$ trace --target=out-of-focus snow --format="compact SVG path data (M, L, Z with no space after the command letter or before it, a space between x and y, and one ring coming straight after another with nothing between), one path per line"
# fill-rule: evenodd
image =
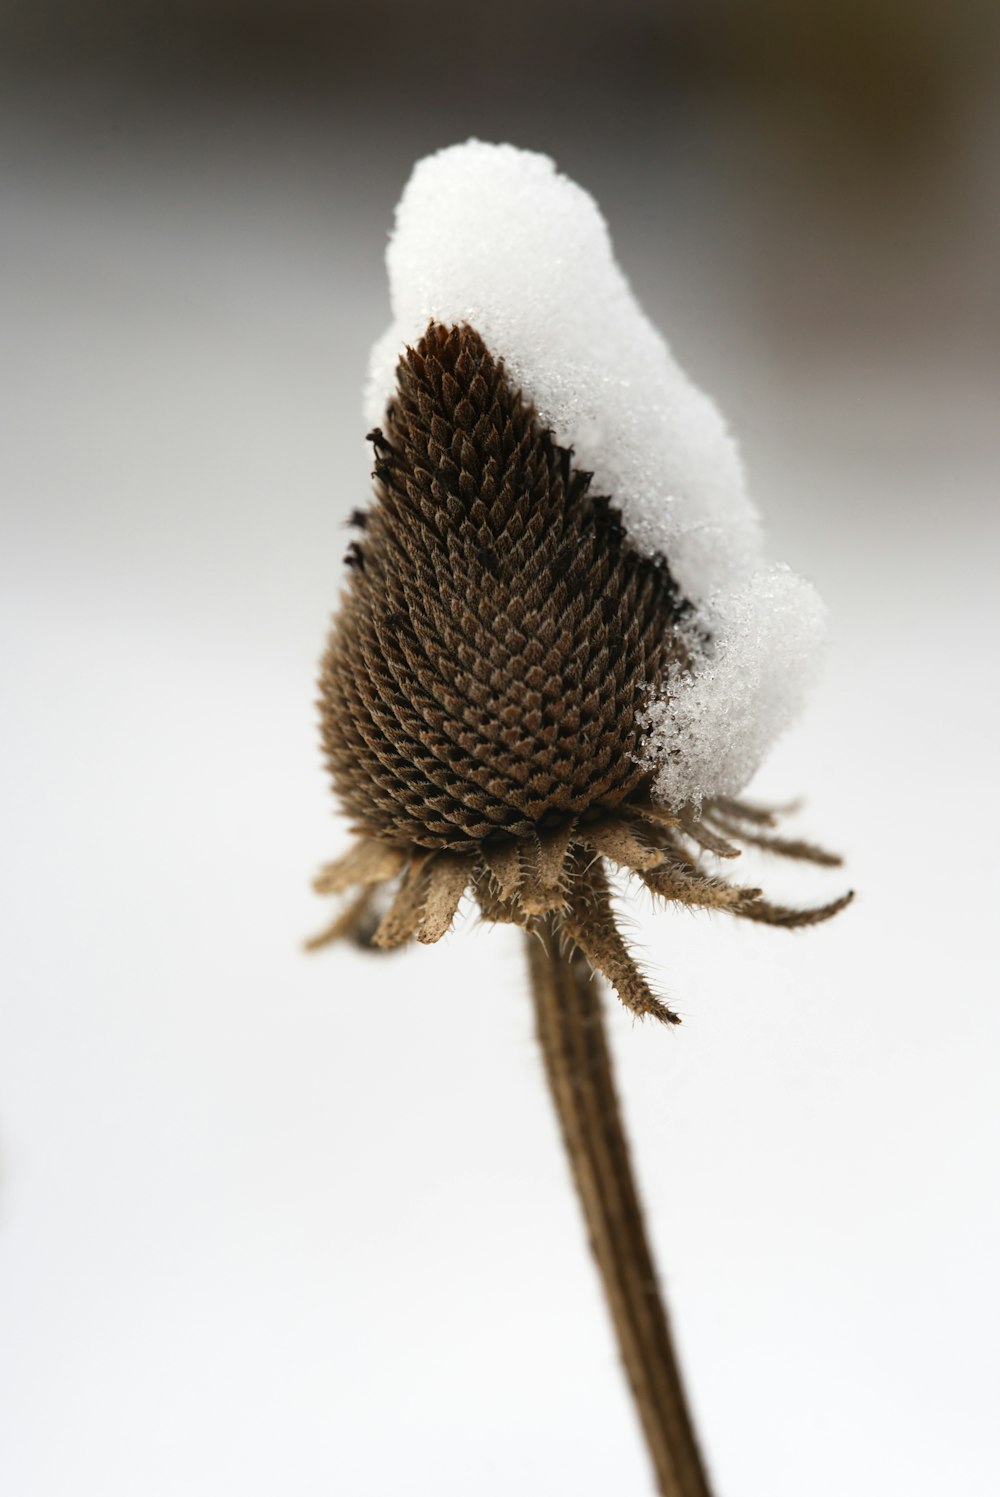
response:
M642 551L664 553L685 596L695 605L688 627L696 668L648 706L650 763L656 768L655 791L669 805L742 790L776 737L794 716L811 677L821 635L822 606L809 584L763 561L758 515L749 498L737 447L714 403L689 380L639 306L613 253L607 226L594 200L541 154L472 140L418 161L402 196L387 253L393 323L373 349L366 398L366 418L381 423L402 349L418 340L430 322L468 323L478 331L563 446L573 447L578 465L594 472L595 491L609 495L620 509L630 537Z

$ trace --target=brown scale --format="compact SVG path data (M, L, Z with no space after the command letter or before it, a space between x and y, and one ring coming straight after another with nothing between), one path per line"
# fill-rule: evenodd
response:
M348 587L323 660L320 689L323 746L336 790L360 838L346 858L324 870L316 884L324 892L361 891L314 945L351 933L382 946L439 938L449 927L464 892L472 889L484 918L526 925L557 911L564 934L608 978L634 1012L675 1017L649 990L615 927L602 860L636 874L667 899L719 908L773 924L809 924L837 912L849 897L810 911L784 910L701 870L702 856L735 857L734 839L812 861L837 861L807 844L766 836L771 813L722 799L676 816L651 803L639 716L651 690L661 688L669 666L687 661L680 623L688 609L662 557L645 557L631 546L611 500L590 494L590 475L573 467L571 452L558 447L473 328L433 325L402 358L384 429L375 429L375 504L351 518L363 535L350 546Z

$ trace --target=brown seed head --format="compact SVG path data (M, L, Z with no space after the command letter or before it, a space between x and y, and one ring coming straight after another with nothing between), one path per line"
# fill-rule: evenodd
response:
M735 858L739 841L816 862L838 861L807 843L770 836L772 813L724 799L672 812L652 802L642 759L641 710L652 689L661 689L669 666L688 662L680 623L687 609L663 558L642 556L630 543L611 499L590 494L590 475L572 467L572 453L557 446L473 328L433 325L401 360L384 428L375 431L375 504L352 518L361 535L347 553L351 578L322 663L320 698L323 745L338 794L360 837L346 857L322 870L315 887L326 894L361 889L312 946L349 934L388 949L413 937L433 943L449 929L463 894L471 887L484 918L532 927L547 918L609 979L632 1012L675 1022L676 1016L650 991L615 923L604 863L637 875L656 896L782 926L812 924L837 912L851 896L808 911L785 909L703 870L702 857ZM381 891L392 888L391 903L377 910Z
M680 646L675 624L683 607L665 561L642 556L630 546L610 500L590 494L590 475L572 467L571 453L558 447L474 330L434 325L399 364L397 393L382 431L374 432L376 503L351 554L352 581L324 660L321 684L323 742L337 789L347 809L371 834L423 847L468 850L472 843L521 837L618 807L641 781L637 710Z

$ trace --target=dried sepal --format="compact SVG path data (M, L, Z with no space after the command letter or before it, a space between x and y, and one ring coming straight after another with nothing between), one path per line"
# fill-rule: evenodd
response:
M655 995L631 954L617 927L610 901L610 892L602 865L599 861L578 870L572 882L572 894L562 922L562 930L583 953L593 968L604 976L615 990L624 1006L638 1017L653 1017L665 1023L680 1023L679 1016Z
M839 856L805 840L776 837L748 830L729 818L721 815L713 816L707 812L705 820L720 831L743 842L779 856L797 860L813 862L818 865L830 867L841 866L843 859Z
M373 945L384 950L392 950L410 940L416 935L421 919L428 888L426 870L427 854L413 858L405 872L388 909L382 918L373 936Z
M359 838L340 859L323 867L312 883L315 891L324 895L342 892L356 885L373 885L394 877L402 868L406 860L405 850L367 838Z
M588 824L582 831L581 839L585 845L589 846L621 868L639 871L655 868L664 859L661 849L640 837L632 825L621 819L607 819Z
M787 907L771 903L758 896L749 900L735 911L741 918L787 929L810 926L829 920L846 908L853 900L855 892L849 891L838 898L823 905L804 908Z
M370 885L362 888L359 894L342 909L337 914L325 928L305 942L305 950L315 951L340 940L354 938L361 927L372 905L375 894L375 887Z
M519 893L522 879L521 860L521 844L513 841L485 843L481 850L482 859L487 873L491 875L496 884L499 900L505 903L514 899Z
M697 817L690 811L684 813L678 820L685 836L697 844L701 849L712 852L717 856L728 859L738 857L741 850L732 842L712 830L705 816ZM744 834L742 840L748 840Z
M427 863L427 890L417 932L418 940L425 944L434 944L450 929L461 899L473 875L473 865L468 857L440 853Z

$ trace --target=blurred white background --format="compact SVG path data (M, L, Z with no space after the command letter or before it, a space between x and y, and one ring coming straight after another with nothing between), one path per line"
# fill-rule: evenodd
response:
M316 664L341 582L346 516L369 492L360 392L368 348L389 317L381 257L393 207L414 155L473 133L547 150L599 198L639 297L739 432L775 554L818 582L832 613L824 688L752 788L759 798L807 797L802 829L844 851L857 903L832 925L793 936L625 900L637 942L686 1022L678 1032L651 1031L608 1004L628 1123L702 1441L721 1497L993 1496L1000 1481L1000 1257L996 840L998 473L998 115L976 6L914 25L894 3L847 9L815 46L782 0L762 6L758 56L729 4L704 19L635 2L610 22L597 5L460 28L443 2L416 21L385 5L372 20L214 4L209 24L115 25L108 9L18 18L6 54L0 146L4 913L0 1055L0 1490L17 1497L313 1494L644 1493L652 1489L541 1078L516 932L465 923L441 945L378 960L341 948L307 959L299 943L328 917L308 878L346 843L320 763L313 701ZM839 892L845 875L752 863L776 895L805 902Z

